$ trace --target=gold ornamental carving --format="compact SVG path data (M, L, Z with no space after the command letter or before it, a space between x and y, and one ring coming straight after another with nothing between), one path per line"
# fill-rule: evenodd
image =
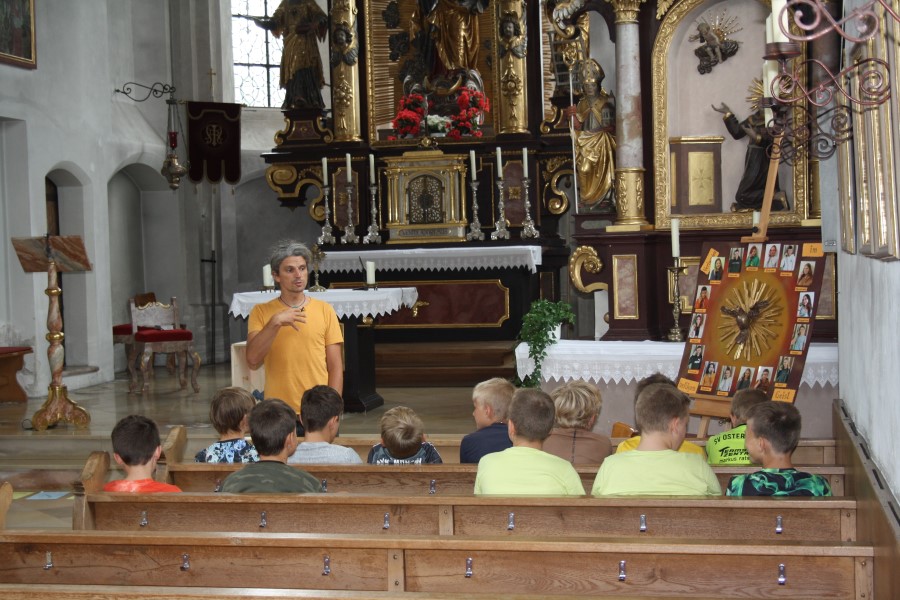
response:
M560 215L565 213L569 207L569 198L565 190L560 187L560 182L565 178L571 179L573 172L571 168L564 168L571 159L565 156L556 156L543 161L544 168L542 172L543 179L547 182L544 186L543 199L545 206L550 213L554 215Z
M616 15L615 23L637 23L640 6L646 0L606 0L612 5Z
M615 202L617 215L616 224L607 228L607 231L639 231L650 227L643 214L644 208L644 186L643 181L645 169L638 167L624 167L616 170L615 193Z
M568 265L568 270L570 279L577 290L584 293L590 293L608 288L607 283L597 282L585 286L582 279L582 270L592 274L600 273L604 266L602 259L598 255L596 249L590 246L580 246L575 250L570 258Z
M526 69L527 47L527 25L525 21L525 2L519 0L498 2L497 24L498 22L497 43L501 77L500 79L502 100L499 117L501 134L516 133L527 133L527 88Z
M359 47L357 24L357 10L354 4L348 0L339 0L333 4L331 18L332 27L330 33L330 56L332 91L332 102L335 136L335 141L361 141L360 132Z

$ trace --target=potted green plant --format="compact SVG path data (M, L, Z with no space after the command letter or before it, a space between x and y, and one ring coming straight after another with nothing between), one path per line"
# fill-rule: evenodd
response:
M575 323L575 315L570 305L561 301L555 302L541 299L533 302L528 312L523 318L522 326L518 339L528 344L529 350L529 356L534 362L534 370L520 382L522 387L539 387L542 379L541 366L547 354L547 348L558 341L559 337L557 332L563 323Z

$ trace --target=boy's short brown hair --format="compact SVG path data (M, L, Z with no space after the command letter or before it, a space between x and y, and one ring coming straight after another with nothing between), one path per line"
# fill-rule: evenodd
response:
M650 385L657 384L667 384L673 387L677 387L674 381L665 375L659 372L650 375L638 381L636 385L635 396L635 403L638 397L643 390Z
M541 390L532 388L520 388L514 393L509 409L508 420L514 424L516 435L531 441L543 441L549 436L555 421L555 406L549 395Z
M602 406L602 399L599 389L593 384L580 380L573 380L556 389L550 394L555 405L556 417L555 426L565 428L577 428L586 429L591 426L592 422L600 413Z
M147 464L152 458L161 443L159 431L155 422L148 418L140 415L129 415L118 421L111 433L112 446L114 453L118 455L126 466L138 466Z
M747 416L748 427L756 437L766 439L775 451L782 454L791 454L797 446L800 438L802 421L798 409L792 404L781 402L772 401L754 405L749 410Z
M210 404L209 417L211 423L219 434L224 434L230 431L239 431L244 417L249 414L255 404L253 396L243 388L234 386L220 389L215 394Z
M757 389L745 388L736 392L733 398L730 411L735 418L738 425L746 423L749 409L757 404L770 401L768 396L763 390Z
M399 459L411 457L419 450L424 439L424 425L421 419L411 408L399 406L386 411L380 420L382 442L393 457Z
M302 398L300 416L302 424L307 432L315 432L322 431L331 419L343 413L343 400L336 390L326 385L317 385L304 392Z
M260 456L275 456L282 452L290 434L296 432L297 418L293 408L280 399L265 399L256 404L250 412L249 421L252 442Z
M481 406L491 406L495 421L499 422L506 420L510 402L516 390L515 386L506 379L495 377L477 384L473 389L472 396L473 400Z
M666 383L656 383L647 386L640 392L635 403L635 418L637 426L642 433L666 431L672 419L677 418L685 418L689 415L690 398L675 387Z

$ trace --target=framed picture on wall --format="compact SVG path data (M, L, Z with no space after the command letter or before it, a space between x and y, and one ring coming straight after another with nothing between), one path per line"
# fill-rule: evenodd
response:
M35 29L34 22L34 0L0 0L0 62L30 69L36 68Z

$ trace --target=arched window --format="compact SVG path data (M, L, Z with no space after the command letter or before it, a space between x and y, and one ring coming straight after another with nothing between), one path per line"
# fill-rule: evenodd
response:
M267 31L255 24L251 17L269 17L278 6L280 0L231 0L235 96L235 102L252 107L271 107L280 108L284 100L284 90L279 87L280 64L282 52L282 42Z

